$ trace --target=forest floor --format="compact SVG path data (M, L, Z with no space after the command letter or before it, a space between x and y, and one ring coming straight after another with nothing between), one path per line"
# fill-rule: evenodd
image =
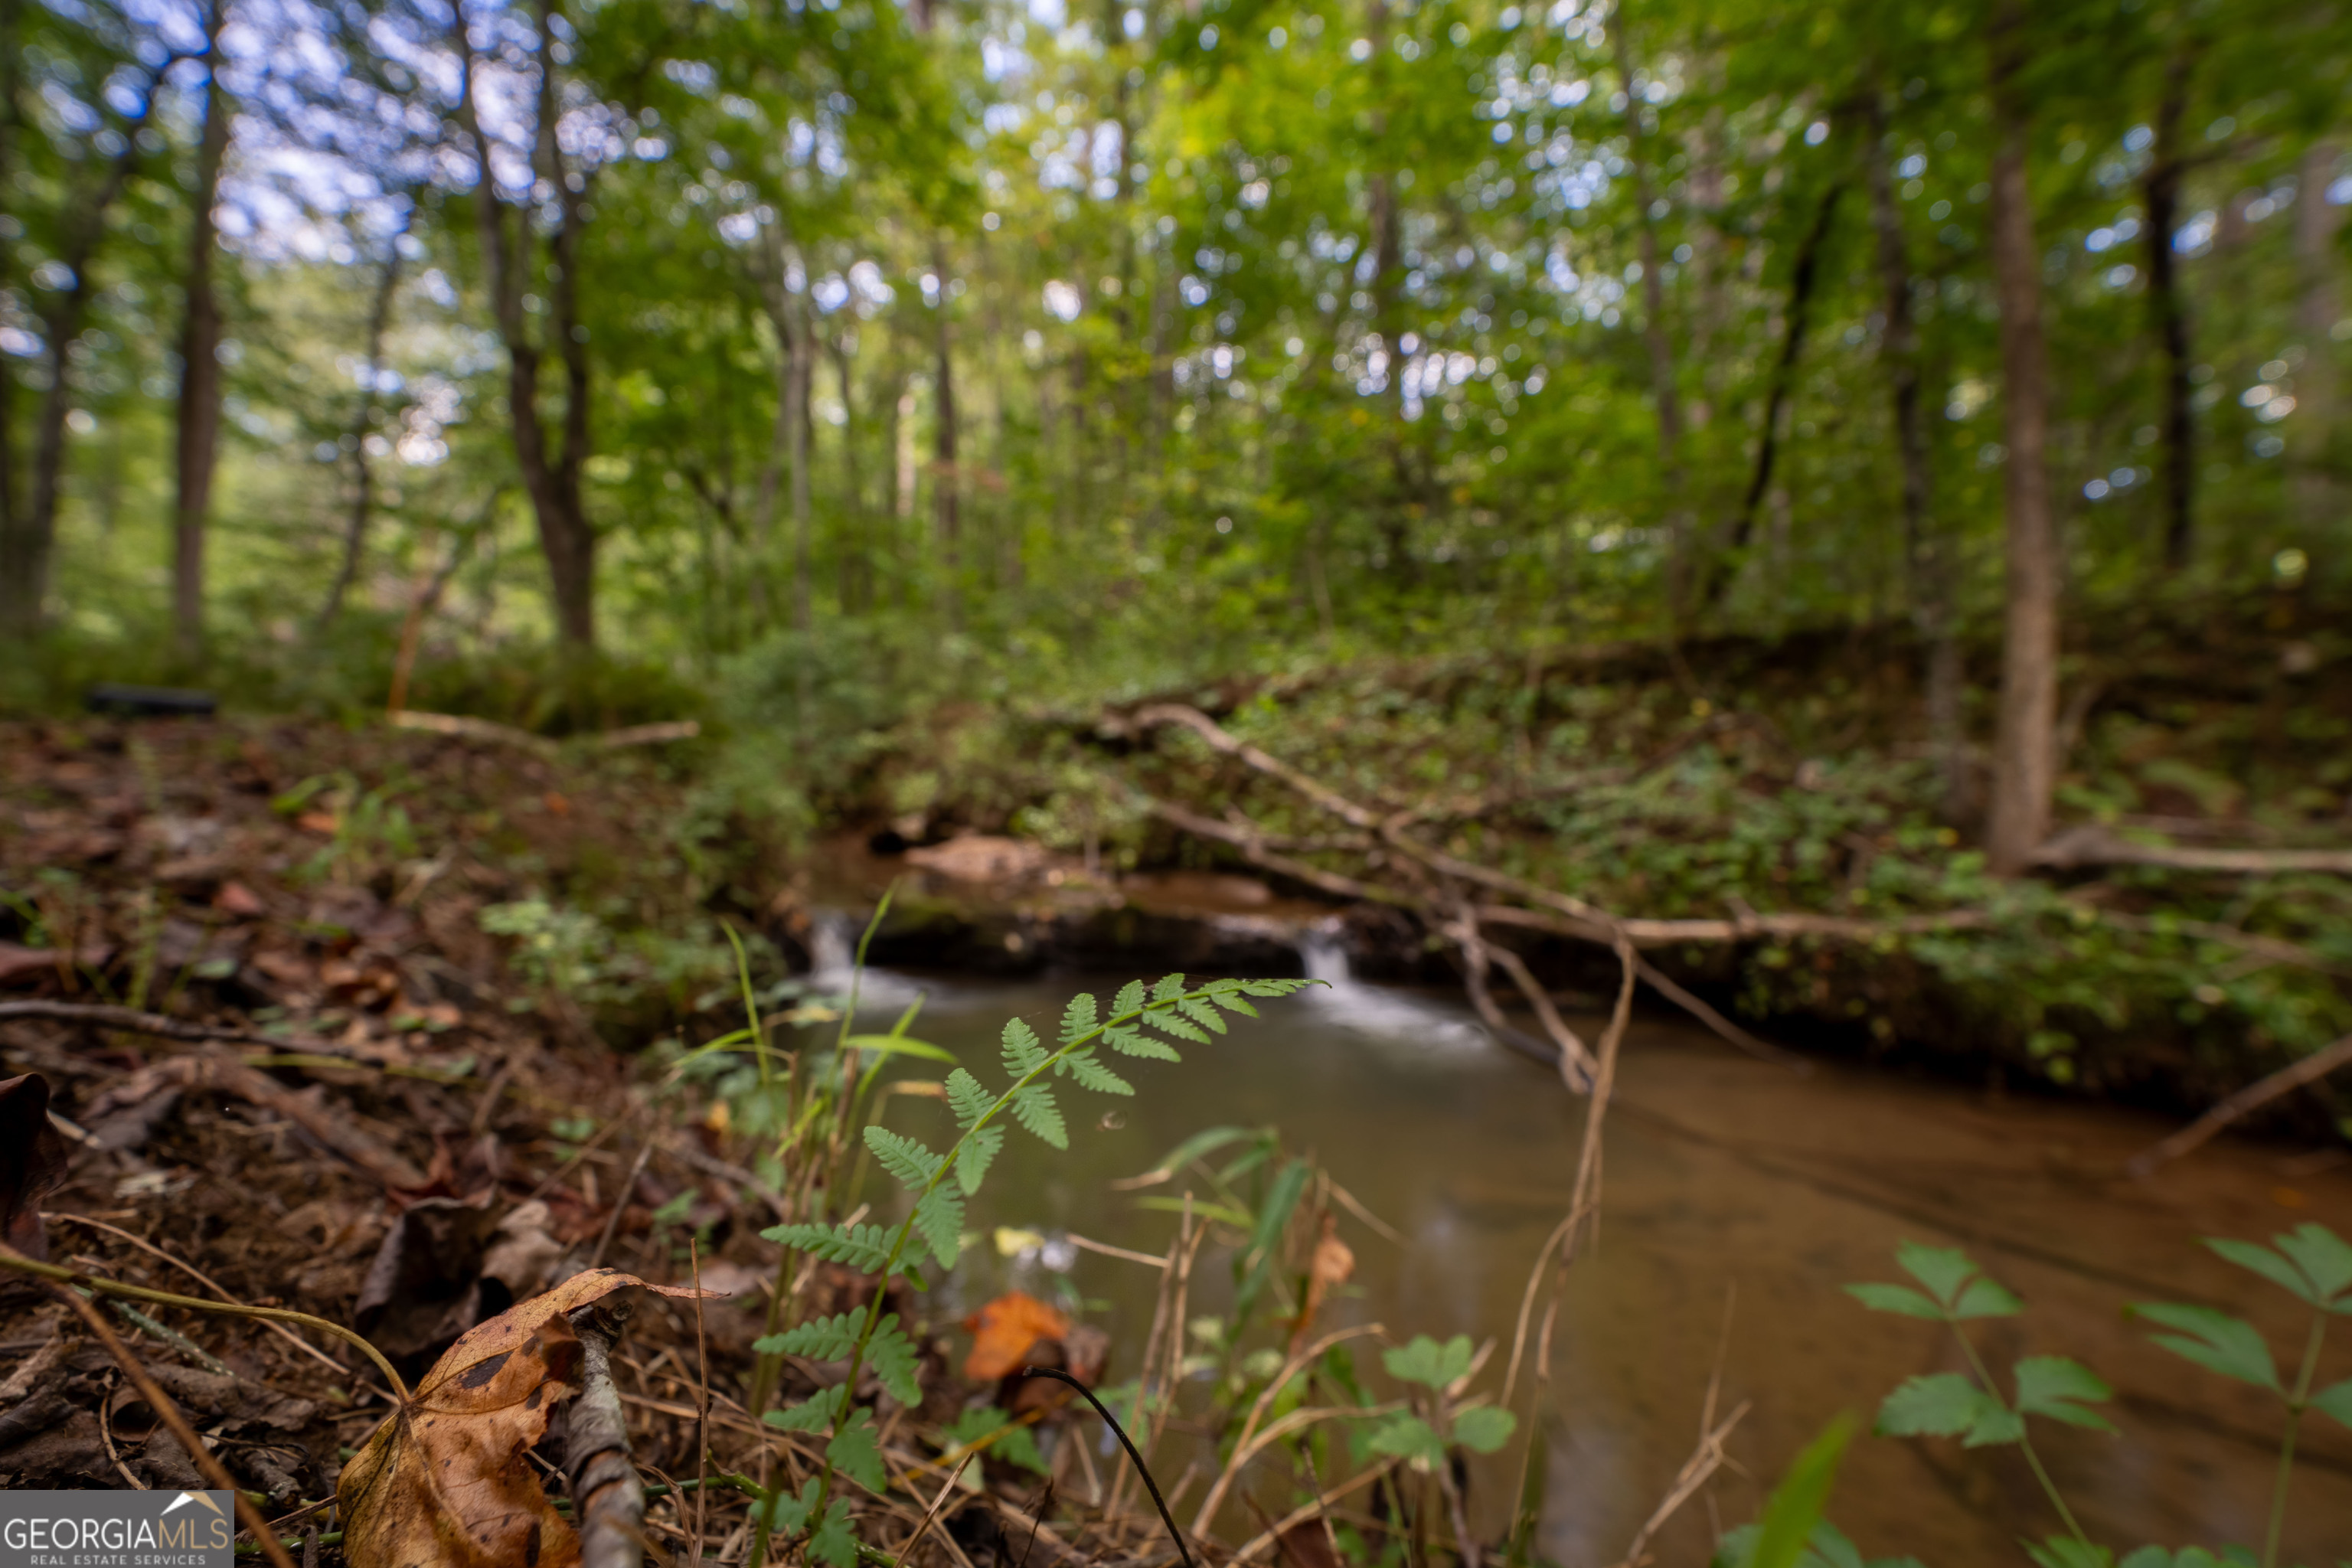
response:
M1208 966L1278 958L1267 920L1337 921L1368 970L1456 980L1482 939L1529 1002L1591 1000L1622 931L1668 995L1687 986L1783 1038L2011 1067L2052 1086L2199 1104L2344 1026L2349 931L2337 871L2095 859L2015 889L1989 885L1940 816L1894 660L1832 646L1749 669L1739 648L1689 649L1678 669L1640 651L1540 668L1444 663L1216 689L1089 712L936 710L908 719L814 799L853 845L846 878L746 811L720 752L629 752L296 721L26 721L0 725L0 1076L34 1075L73 1137L50 1167L22 1154L44 1122L23 1082L0 1105L15 1164L0 1163L10 1241L93 1277L216 1300L289 1307L361 1331L412 1380L463 1330L596 1266L711 1297L646 1296L613 1368L643 1469L658 1483L646 1529L667 1552L740 1561L749 1521L741 1492L690 1477L795 1463L753 1420L754 1341L782 1285L796 1321L870 1300L877 1281L828 1264L779 1283L761 1228L785 1214L790 1183L717 1094L676 1074L677 1053L741 1021L730 932L747 938L758 1009L805 1020L824 1009L805 979L827 904L911 861L925 871L877 935L877 955L1017 967L1193 947ZM2306 680L2343 655L2268 646L2260 663L2132 657L2073 706L2066 813L2131 845L2326 857L2347 819L2345 682ZM116 1325L289 1540L326 1522L337 1471L391 1408L392 1392L341 1343L301 1330L157 1305ZM100 1344L40 1285L0 1283L0 1484L195 1486L191 1459ZM1059 1504L1033 1468L988 1454L937 1534L943 1563L1160 1554L1144 1513L1076 1508L1082 1445L1050 1442ZM1006 1360L946 1333L921 1343L923 1401L880 1407L891 1486L859 1505L867 1542L905 1542L946 1479L938 1458ZM1257 1546L1323 1568L1323 1538L1292 1531ZM781 1394L824 1387L824 1364L786 1357ZM1100 1353L1045 1337L1011 1358ZM25 1184L57 1177L31 1219Z
M752 1419L753 1349L781 1285L798 1321L869 1302L878 1282L831 1263L775 1279L777 1250L757 1234L784 1215L777 1187L738 1163L761 1142L648 1054L612 1050L564 986L578 976L508 961L547 932L524 915L510 943L487 932L481 915L552 868L677 869L629 859L635 837L679 804L656 779L630 768L583 775L532 751L310 725L11 725L0 744L11 818L0 852L16 931L0 962L0 1221L13 1247L100 1279L209 1300L294 1310L359 1330L414 1384L459 1333L588 1268L709 1291L702 1300L645 1293L612 1367L641 1470L661 1479L645 1531L673 1559L743 1560L749 1505L739 1489L694 1479L726 1468L792 1482L809 1462ZM391 1411L394 1393L349 1346L307 1329L151 1303L124 1305L112 1325L295 1550L338 1558L337 1476ZM0 1479L14 1488L195 1488L210 1484L111 1354L39 1280L0 1274ZM965 1377L969 1343L948 1331L921 1342L923 1402L888 1409L879 1445L898 1489L859 1503L865 1542L904 1541L947 1476L935 1461L969 1398L993 1382ZM1065 1562L1076 1549L1022 1509L1042 1509L1043 1478L991 1452L968 1468L970 1505L947 1510L933 1538L943 1561L987 1568L1017 1523L1041 1563ZM1096 1557L1137 1537L1141 1520L1087 1512L1061 1524ZM825 1385L825 1364L786 1356L775 1392L786 1400ZM1059 1348L1043 1330L1011 1352L1050 1363ZM1058 1426L1059 1407L1030 1392L1014 1409ZM725 972L707 1006L741 1006ZM598 973L663 959L604 954ZM539 1448L562 1461L562 1422Z

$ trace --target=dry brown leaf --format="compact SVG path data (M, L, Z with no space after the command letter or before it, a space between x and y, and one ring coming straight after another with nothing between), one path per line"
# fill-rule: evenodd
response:
M1336 1236L1336 1217L1327 1211L1321 1217L1319 1237L1310 1262L1302 1307L1296 1321L1289 1346L1294 1353L1306 1339L1330 1289L1351 1278L1356 1260L1351 1249Z
M1023 1292L1013 1291L992 1300L964 1321L964 1327L974 1334L974 1346L964 1365L965 1376L975 1381L995 1381L1021 1369L1031 1347L1041 1341L1060 1341L1069 1332L1069 1320L1061 1311Z
M41 1199L62 1184L68 1173L67 1142L49 1120L50 1087L40 1074L28 1074L0 1081L0 1241L29 1258L46 1259L48 1252L39 1210Z
M346 1530L344 1551L352 1568L566 1568L579 1560L579 1542L570 1525L555 1512L526 1453L543 1436L553 1408L572 1394L583 1349L566 1314L631 1286L682 1298L698 1294L691 1288L655 1286L613 1268L583 1272L468 1331L441 1357L400 1411L380 1426L343 1471L336 1490Z

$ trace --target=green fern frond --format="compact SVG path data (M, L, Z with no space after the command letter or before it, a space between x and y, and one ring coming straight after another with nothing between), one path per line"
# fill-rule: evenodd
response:
M1016 1018L1007 1021L1002 1034L1003 1061L1009 1075L1017 1079L1037 1070L1048 1058L1048 1055L1034 1030L1023 1020Z
M887 1393L902 1405L911 1407L919 1404L923 1394L918 1374L919 1356L916 1347L901 1327L896 1313L883 1317L868 1344L867 1358Z
M1181 1060L1181 1055L1172 1047L1162 1042L1146 1036L1131 1026L1108 1026L1103 1032L1103 1038L1114 1050L1129 1057L1174 1062Z
M1138 1012L1145 1005L1148 999L1144 983L1139 980L1128 982L1117 994L1112 1005L1113 1016L1123 1016Z
M866 1313L861 1310L808 1321L779 1334L763 1337L754 1342L753 1350L761 1354L792 1354L819 1361L833 1361L847 1355L855 1349Z
M1096 998L1090 994L1081 993L1072 998L1066 1009L1062 1024L1060 1039L1066 1046L1094 1031L1097 1025Z
M1020 1124L1038 1138L1058 1150L1067 1150L1067 1132L1062 1115L1048 1088L1043 1084L1030 1084L1015 1092L1011 1101L1012 1112Z
M771 1227L761 1232L762 1238L869 1273L880 1272L888 1260L892 1244L891 1232L877 1225L835 1226L808 1224L788 1224Z
M963 1215L962 1196L944 1184L925 1194L919 1202L911 1220L942 1268L952 1268L960 1251Z
M824 1430L833 1420L832 1400L824 1394L792 1406L769 1410L761 1418L766 1425L785 1431L814 1432Z
M863 1139L887 1172L909 1190L920 1192L938 1175L944 1163L942 1157L933 1153L919 1141L891 1131L877 1123L866 1127Z
M967 1197L976 1194L992 1161L1003 1147L1005 1132L1002 1126L991 1126L968 1135L961 1144L957 1155L957 1175L959 1183Z
M1156 1007L1142 1014L1142 1021L1177 1038L1196 1044L1209 1044L1209 1035L1188 1020L1170 1011L1160 1010Z
M1181 972L1165 976L1153 987L1151 1000L1156 1005L1171 1004L1184 994L1185 988L1185 977Z
M945 1085L948 1100L960 1127L968 1131L979 1122L993 1106L994 1099L972 1075L962 1068L957 1068L948 1077Z
M1098 1092L1131 1096L1136 1092L1131 1085L1096 1059L1092 1047L1069 1053L1057 1066L1057 1070L1065 1071L1083 1086Z
M1187 995L1176 999L1175 1005L1179 1011L1213 1034L1223 1034L1226 1032L1227 1026L1215 1008L1204 1000L1195 996Z

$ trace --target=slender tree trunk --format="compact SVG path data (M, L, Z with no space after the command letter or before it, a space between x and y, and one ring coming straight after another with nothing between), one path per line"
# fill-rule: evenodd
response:
M381 264L367 327L366 380L350 432L354 468L354 485L338 571L314 623L314 635L323 634L340 615L347 596L357 577L371 521L374 493L374 466L366 447L377 416L376 389L384 366L384 343L401 275L400 235L394 236Z
M852 356L845 336L828 336L824 345L835 371L844 416L841 427L842 508L846 531L841 543L839 586L840 607L845 614L859 614L870 605L872 565L868 555L868 510L863 488L857 448L858 424L856 414Z
M497 192L477 99L480 77L462 4L454 10L453 38L461 69L457 118L475 153L477 225L486 279L500 338L508 353L511 439L550 575L560 638L572 651L593 649L595 538L583 509L580 478L588 448L588 353L577 315L576 267L583 195L555 142L560 96L549 23L553 0L541 0L538 12L540 85L532 168L554 190L561 222L550 240L549 318L567 390L561 448L551 450L539 408L543 354L529 321L523 297L531 274L534 225L527 214L510 226L506 205Z
M104 234L106 216L139 165L139 136L148 121L148 108L121 127L123 148L110 163L98 186L68 214L58 259L69 270L70 282L54 293L41 318L47 384L36 411L27 494L9 510L0 538L0 636L30 637L41 628L52 564L58 516L63 491L68 416L75 392L70 349L84 329L90 297L89 270ZM153 104L153 76L142 98L143 107ZM12 133L22 128L12 117Z
M1655 196L1641 100L1636 92L1623 1L1620 0L1608 23L1620 83L1624 93L1627 154L1639 208L1637 235L1643 304L1643 337L1649 361L1658 426L1659 465L1668 542L1666 605L1670 626L1679 629L1690 587L1694 542L1686 509L1680 452L1683 421L1673 350L1665 313Z
M205 10L205 81L203 124L197 150L195 187L192 195L189 249L184 279L184 316L180 346L181 375L176 418L176 486L173 534L173 617L176 641L183 658L194 659L203 652L206 534L218 447L223 381L218 353L223 333L221 312L215 282L217 240L214 210L230 130L229 106L220 80L220 37L226 13L225 0L215 0Z
M1948 541L1933 517L1930 446L1924 419L1920 344L1911 300L1912 279L1903 223L1887 155L1885 103L1874 91L1868 101L1869 142L1865 155L1881 280L1885 295L1886 325L1882 339L1882 357L1886 364L1901 479L1900 499L1914 620L1927 650L1925 679L1928 740L1940 776L1944 817L1956 823L1964 815L1968 787L1962 734L1963 669L1957 631L1957 587L1947 554Z
M2179 141L2196 55L2184 46L2168 59L2155 117L2152 160L2143 180L2150 321L2160 357L2163 550L2167 568L2178 574L2190 563L2194 543L2195 426L2190 379L2190 341L2185 306L2179 282L2173 237L2179 226L2179 205L2186 155Z
M940 599L951 623L960 618L961 548L958 457L958 416L948 318L950 302L947 253L943 243L934 242L933 260L940 290L934 322L934 504L936 538L942 576Z
M2023 0L1998 0L1990 36L1991 98L1997 124L1990 196L1991 249L1999 304L2006 440L2007 597L2003 671L1994 763L1994 788L1987 845L1989 867L1996 875L2018 875L2048 834L2055 780L2055 735L2061 569L2046 468L2049 388L2041 314L2042 259L2035 241L2028 167L2030 121L2019 79L2027 49Z
M0 361L0 637L30 629L38 614L38 597L33 599L33 613L20 628L18 590L8 585L26 579L27 542L18 536L24 514L23 499L18 493L14 373ZM19 0L0 0L0 190L11 187L20 132L21 59ZM13 282L18 274L14 242L0 233L0 280Z
M2335 453L2337 416L2336 350L2333 331L2341 311L2336 238L2342 209L2330 205L2326 195L2342 150L2336 142L2324 140L2311 144L2302 160L2294 246L2300 277L2294 322L2305 356L2295 373L2295 418L2301 428L2293 489L2298 521L2310 530L2315 542L2340 521Z
M1790 404L1796 370L1801 359L1822 250L1845 184L1841 179L1826 190L1794 259L1783 343L1769 383L1766 410L1755 464L1722 561L1709 563L1697 574L1702 591L1696 597L1702 607L1713 608L1732 580L1731 562L1749 546L1755 517L1771 484L1785 411Z

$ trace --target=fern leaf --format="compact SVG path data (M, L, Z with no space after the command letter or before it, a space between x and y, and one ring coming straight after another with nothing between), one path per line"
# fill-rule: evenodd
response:
M1185 977L1181 972L1164 976L1153 988L1151 1000L1156 1004L1165 1004L1173 1002L1185 992Z
M1003 1056L1008 1073L1017 1079L1036 1070L1047 1058L1047 1054L1034 1032L1023 1019L1015 1018L1007 1021L1002 1034Z
M1097 1060L1092 1047L1074 1052L1063 1058L1061 1065L1080 1085L1098 1092L1131 1096L1136 1092L1131 1085Z
M1117 994L1112 1005L1113 1016L1124 1016L1138 1012L1146 1005L1147 995L1144 984L1139 980L1129 982Z
M764 1239L829 1260L843 1263L866 1273L878 1273L889 1259L892 1234L882 1226L869 1225L836 1226L808 1224L788 1224L771 1227L761 1233Z
M887 1489L887 1480L871 1411L860 1405L837 1429L826 1447L826 1460L837 1473L845 1475L871 1492L879 1495Z
M923 1394L918 1374L919 1358L915 1345L900 1327L896 1313L883 1317L868 1344L867 1360L887 1393L902 1405L912 1407L919 1404Z
M1091 994L1079 994L1072 998L1066 1009L1061 1028L1061 1043L1067 1045L1097 1028L1097 1001Z
M1048 1088L1041 1083L1025 1086L1015 1093L1011 1108L1015 1118L1025 1129L1057 1150L1067 1150L1067 1134L1062 1115Z
M1254 1018L1261 1016L1257 1011L1238 989L1211 992L1211 998L1216 1005L1233 1012Z
M952 1268L960 1250L963 1215L962 1198L944 1184L925 1194L915 1208L914 1226L943 1268Z
M805 1322L783 1332L756 1340L753 1349L761 1354L792 1354L819 1361L831 1361L848 1356L855 1347L865 1317L862 1309Z
M1214 1034L1226 1033L1226 1025L1214 1007L1205 1001L1194 996L1187 995L1176 999L1175 1006L1184 1015Z
M1301 978L1285 979L1262 979L1241 982L1240 988L1249 995L1268 998L1286 997L1317 982Z
M919 1192L934 1179L943 1165L942 1157L933 1153L919 1141L892 1132L877 1124L869 1124L864 1131L864 1140L886 1169L907 1188Z
M1209 1044L1209 1036L1188 1020L1171 1012L1156 1008L1142 1015L1142 1021L1177 1038L1198 1044Z
M827 1393L821 1394L794 1405L769 1410L761 1418L766 1425L785 1431L817 1432L831 1425L833 1401Z
M945 1087L949 1100L960 1127L969 1130L983 1117L993 1103L993 1098L971 1073L958 1067L948 1077Z
M966 1137L957 1156L957 1174L959 1183L967 1196L976 1194L992 1161L1002 1149L1005 1134L1003 1127L999 1125L987 1128Z
M1105 1028L1104 1037L1113 1049L1130 1057L1174 1062L1181 1061L1181 1055L1172 1047L1160 1041L1143 1035L1134 1027L1127 1026L1115 1026Z

